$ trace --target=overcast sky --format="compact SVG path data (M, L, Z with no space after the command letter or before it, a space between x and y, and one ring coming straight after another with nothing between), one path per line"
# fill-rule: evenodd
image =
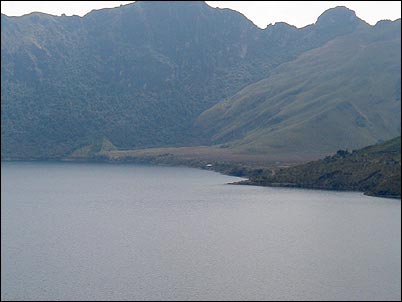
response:
M265 28L268 24L278 22L285 22L298 27L302 27L315 22L318 16L327 9L333 7L341 5L345 6L355 11L358 17L373 25L380 20L387 19L394 20L401 17L401 1L205 1L212 7L230 8L239 11L261 28ZM108 7L113 7L134 2L135 1L1 1L1 13L11 16L18 16L35 11L43 12L55 15L60 15L63 13L67 15L84 15L93 9L98 9Z

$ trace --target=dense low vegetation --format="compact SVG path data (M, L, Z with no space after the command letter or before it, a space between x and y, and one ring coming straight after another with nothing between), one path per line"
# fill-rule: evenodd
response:
M401 136L385 142L350 152L346 150L338 150L336 154L317 161L310 162L306 164L275 170L258 175L252 175L248 181L242 183L249 184L268 186L280 186L297 187L321 189L344 190L351 190L362 191L369 195L389 197L401 197Z
M343 7L331 9L321 15L316 23L300 29L285 23L279 23L260 29L238 12L227 9L215 9L202 2L139 1L117 8L94 11L83 17L53 16L40 13L34 13L19 17L1 16L1 159L58 159L80 154L94 154L105 138L114 149L123 150L153 147L182 146L220 143L222 137L229 148L240 146L229 141L246 135L247 146L242 149L245 153L263 150L278 143L272 137L258 132L250 133L254 123L271 131L274 124L285 129L293 119L292 114L274 114L278 104L262 102L266 108L255 107L263 116L250 109L259 102L257 97L249 98L249 104L241 109L253 119L251 124L244 125L242 116L235 122L228 117L227 125L236 125L231 131L219 115L200 127L193 127L194 122L201 113L221 101L227 99L246 86L265 78L271 73L278 75L287 70L283 63L295 61L289 68L298 64L315 49L319 52L335 43L339 49L351 39L337 40L354 33L353 38L365 40L367 35L384 56L379 62L376 49L368 47L361 60L346 60L344 56L335 56L336 63L343 67L350 61L354 64L340 69L338 77L350 81L349 71L357 65L363 64L361 71L368 73L369 81L360 81L361 88L356 91L347 85L342 96L347 93L365 103L367 94L360 94L376 83L385 87L366 100L370 112L355 113L362 107L354 108L348 100L317 104L317 98L311 99L311 106L330 113L330 121L335 120L351 107L350 118L371 131L369 136L362 135L361 144L384 138L394 133L397 111L389 100L395 95L400 98L400 85L395 87L396 80L393 75L400 72L400 59L390 64L401 47L391 37L400 36L400 25L393 22L385 22L373 27L356 17L355 13ZM296 97L306 99L312 88L292 79L285 88L286 81L273 81L271 86L283 91L286 100ZM300 144L292 152L308 152L320 146L306 139L303 150ZM330 128L319 127L330 140L338 142L339 136ZM343 84L338 82L329 88L318 86L316 94L326 95L328 89L341 88ZM354 145L355 137L344 136L344 146ZM314 72L314 60L304 71L309 74ZM289 147L294 143L289 135L283 135ZM315 77L333 76L322 70ZM389 74L376 66L384 63ZM308 114L314 114L315 110L301 110ZM386 35L376 33L381 27ZM326 66L317 61L320 70ZM306 74L300 74L299 79L305 79ZM314 140L320 142L323 134Z

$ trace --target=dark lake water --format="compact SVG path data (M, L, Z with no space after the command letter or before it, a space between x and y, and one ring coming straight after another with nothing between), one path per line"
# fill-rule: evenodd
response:
M1 300L311 300L401 300L401 200L368 197L357 193L226 185L239 179L208 171L188 168L127 165L55 163L1 163Z

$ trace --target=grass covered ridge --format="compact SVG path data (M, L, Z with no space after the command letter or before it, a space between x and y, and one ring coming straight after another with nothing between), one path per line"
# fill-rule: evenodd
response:
M361 191L368 195L401 198L401 138L400 136L386 142L350 152L343 150L339 150L334 156L328 156L323 159L288 168L284 168L261 175L251 176L249 180L242 182L244 184L271 186L302 187L306 188Z

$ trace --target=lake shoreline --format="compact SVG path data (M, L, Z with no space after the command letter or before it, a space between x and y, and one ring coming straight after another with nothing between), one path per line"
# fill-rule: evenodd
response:
M230 185L243 185L250 186L271 187L294 188L340 192L360 192L367 196L373 197L395 199L401 199L401 196L384 195L378 194L373 194L359 190L355 190L323 187L305 186L292 183L275 183L263 184L253 180L252 177L264 173L272 173L273 170L278 169L278 166L269 165L261 167L248 165L241 163L213 162L205 161L195 159L181 159L175 158L171 160L162 159L158 157L145 157L127 158L111 159L104 156L98 156L93 158L73 158L51 159L2 159L1 162L48 162L71 163L103 163L116 165L123 164L142 164L172 167L186 167L213 171L224 175L247 178L246 180L230 183Z
M356 192L363 193L365 196L382 198L397 199L401 199L401 195L384 195L378 194L378 195L358 190L342 189L336 189L324 187L316 186L317 187L311 186L305 186L299 185L292 183L276 183L264 184L260 184L249 179L241 181L232 183L230 184L235 185L241 185L258 186L269 187L292 188L297 188L301 189L318 190L330 191L339 192Z
M398 300L400 296L400 229L401 204L399 200L369 198L360 193L314 190L225 185L243 179L200 169L177 167L86 162L2 161L2 225L4 229L2 251L2 300L26 301L87 300L139 300L237 300L319 300Z

